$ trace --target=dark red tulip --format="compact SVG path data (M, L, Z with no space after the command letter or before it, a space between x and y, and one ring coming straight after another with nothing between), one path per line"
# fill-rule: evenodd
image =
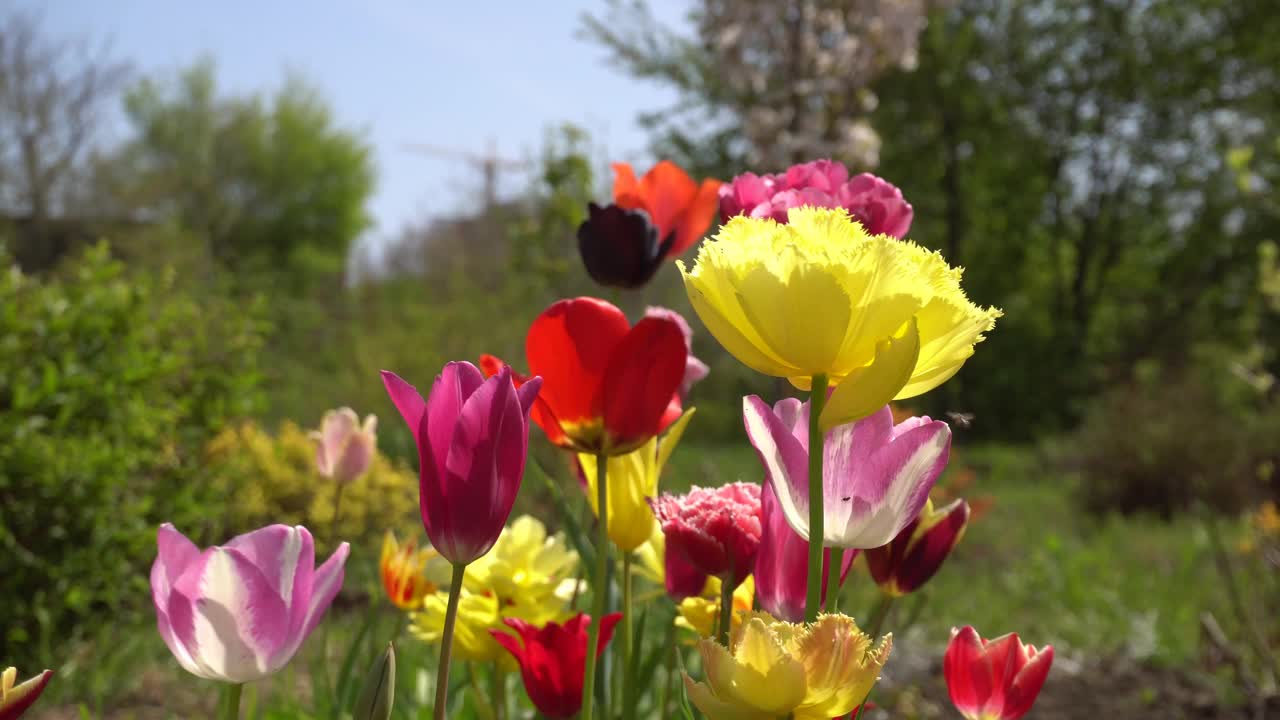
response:
M970 515L970 507L964 499L958 499L935 512L930 501L919 516L908 525L887 545L865 551L870 574L885 593L897 597L913 592L933 576L963 535Z
M593 203L589 205L589 217L579 226L577 234L581 257L590 276L601 285L635 289L646 284L666 260L680 256L707 232L716 215L719 181L707 179L699 185L674 163L662 160L641 179L637 179L631 167L624 163L615 163L614 203L603 207Z

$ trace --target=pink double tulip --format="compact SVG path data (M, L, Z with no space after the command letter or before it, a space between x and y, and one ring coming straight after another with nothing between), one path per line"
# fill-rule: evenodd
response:
M688 494L677 496L666 494L649 500L665 537L667 554L678 553L700 572L719 578L731 587L737 587L754 569L761 538L761 519L760 486L738 482L714 488L693 487Z
M913 217L913 209L896 186L870 173L863 173L850 178L848 170L842 163L830 160L817 160L793 166L784 173L765 175L743 173L719 188L722 221L738 215L762 218L771 218L780 223L788 222L788 210L795 207L843 208L872 234L885 234L901 239L908 233Z
M1024 645L1016 634L1012 633L990 640L983 640L971 625L954 631L944 657L944 673L951 700L959 712L968 720L1018 720L1030 710L1046 679L1053 661L1053 647L1048 645L1038 650L1035 646Z
M486 380L479 370L468 362L449 362L436 378L426 401L415 388L390 371L381 373L388 393L416 438L420 464L420 509L426 532L435 549L454 565L466 565L489 552L509 517L522 479L527 456L530 412L543 381L535 376L516 389L508 366Z
M913 417L895 426L888 406L856 422L838 426L825 433L823 477L824 546L861 549L884 546L916 518L928 500L929 492L948 461L951 433L947 424L924 417ZM789 526L807 541L809 537L808 432L809 404L793 399L780 400L772 408L757 396L744 397L744 419L749 440L755 448Z
M160 635L182 667L199 677L238 684L270 676L288 663L318 623L342 585L349 546L343 542L326 562L316 569L313 538L306 528L273 525L233 538L228 544L201 550L168 522L157 531L158 554L150 579Z

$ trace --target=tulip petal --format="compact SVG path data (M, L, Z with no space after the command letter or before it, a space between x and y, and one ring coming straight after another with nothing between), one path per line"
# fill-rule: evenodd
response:
M641 287L649 281L661 266L676 237L672 232L662 237L644 209L628 209L612 204L603 208L590 202L588 218L581 223L577 230L578 247L583 264L591 278L600 285L632 289Z
M694 682L686 672L684 678L686 693L690 702L704 715L711 720L775 720L778 716L772 713L756 710L720 700L706 684Z
M161 637L184 669L198 674L196 662L184 645L176 639L169 614L169 605L173 587L178 581L184 570L198 559L202 552L169 522L160 526L157 535L158 554L152 568L150 578L154 605L157 613L157 625Z
M1031 709L1047 678L1054 655L1052 646L1046 646L1034 655L1015 675L1005 694L1001 719L1016 720L1026 714Z
M421 419L426 410L426 404L420 394L415 387L406 382L393 372L382 370L381 375L385 387L393 403L397 408L411 431L416 432L421 423Z
M712 179L704 179L699 186L696 194L678 217L675 230L676 242L665 255L672 258L682 255L705 235L716 217L719 204L719 192L722 182Z
M659 439L654 473L659 477L674 450L679 443L685 429L696 412L696 408L690 408L681 415L679 419L668 428L663 436Z
M832 475L837 481L826 486L826 542L831 545L853 548L876 548L888 543L919 515L928 499L928 494L948 462L951 434L946 423L932 421L908 432L870 453L858 449L855 432L843 432L845 425L831 433L826 455Z
M970 625L954 631L944 656L944 674L952 704L967 718L976 717L983 709L994 688L992 675L984 666L985 660L984 645L976 630Z
M543 377L544 383L539 396L569 436L573 436L573 428L600 418L602 403L600 389L614 350L631 328L623 312L610 303L594 298L580 297L555 302L535 320L526 336L526 353L530 372Z
M3 685L3 699L0 699L0 720L17 720L36 702L47 686L53 675L53 670L46 670L35 676L15 686L11 685L16 678L16 668L10 667L4 671L4 678L0 681Z
M815 270L806 264L793 246L784 246L776 268L765 266L752 267L737 283L739 301L746 319L769 347L780 354L785 350L786 357L801 370L796 374L810 376L826 371L836 364L850 320L852 301L838 280L831 274Z
M314 541L309 531L302 526L290 527L279 523L233 538L224 547L236 549L256 567L273 590L285 603L291 619L288 631L291 638L298 636L302 629L312 593L315 562Z
M326 561L314 571L310 601L306 609L301 631L294 641L294 651L308 637L318 624L343 585L345 563L349 555L350 547L348 543L342 542Z
M809 525L808 453L806 449L763 400L756 396L747 396L743 402L743 415L748 437L764 467L767 485L773 488L779 507L791 528L802 538L808 541Z
M920 350L920 337L917 321L913 318L891 337L879 342L876 348L875 357L871 364L852 371L835 389L821 413L820 425L825 430L866 417L892 400L912 376Z
M624 453L634 449L660 432L664 416L674 404L677 417L679 412L678 389L683 378L687 357L687 351L682 332L676 323L665 318L646 317L634 326L615 347L603 376L602 393L602 414L607 435L607 450L613 453Z
M482 373L470 363L454 361L446 364L433 383L427 402L425 413L421 428L419 443L429 442L430 456L443 475L454 438L455 426L465 404L486 381ZM508 379L511 371L506 369Z
M233 682L245 682L265 677L279 668L272 661L288 646L290 621L288 608L258 568L240 550L214 547L204 552L187 570L172 588L167 611L176 640L184 648L192 666L187 669L202 677ZM178 655L179 662L186 666L183 656Z
M984 333L993 329L997 318L1003 314L995 308L980 309L960 296L936 296L917 313L921 336L929 339L921 345L919 356L915 371L909 382L903 386L894 398L899 400L917 396L937 387L957 373L964 363L975 351L974 345L984 339Z

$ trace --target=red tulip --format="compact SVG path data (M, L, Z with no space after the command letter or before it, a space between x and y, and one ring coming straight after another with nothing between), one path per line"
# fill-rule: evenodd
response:
M1039 650L1029 644L1024 646L1016 634L1011 633L989 641L983 640L972 626L954 631L944 657L944 672L952 702L967 720L1018 720L1030 710L1047 677L1053 658L1053 646L1046 646Z
M565 719L574 717L581 708L590 616L580 613L562 625L551 621L539 628L516 618L504 618L504 623L516 631L519 637L500 630L489 630L495 640L513 656L520 666L522 678L527 694L539 712L551 718ZM615 626L622 616L619 612L603 616L596 651L597 659L611 638Z
M601 299L582 297L555 302L533 322L526 339L526 355L531 373L541 376L544 381L531 415L553 444L580 452L622 454L640 447L682 414L678 391L685 375L688 353L681 327L668 317L646 317L632 327L620 309ZM487 355L480 359L485 375L493 375L506 365L500 359ZM512 373L518 386L524 379Z
M761 489L759 485L737 482L714 488L693 487L688 494L681 496L666 494L649 501L664 533L667 553L679 553L701 572L718 577L734 588L754 571L762 533Z
M970 513L969 504L962 499L958 499L935 512L930 501L919 516L908 525L887 545L866 551L868 567L873 578L885 593L897 597L913 592L933 576L963 535Z

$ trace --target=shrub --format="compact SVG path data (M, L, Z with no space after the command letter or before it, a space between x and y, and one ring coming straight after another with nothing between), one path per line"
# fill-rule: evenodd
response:
M250 421L223 431L208 446L209 467L218 477L217 483L230 497L225 534L230 535L271 523L304 524L315 534L318 548L333 548L339 538L365 548L377 548L383 532L390 527L402 535L419 533L417 476L411 469L377 452L367 475L343 488L338 527L333 527L336 482L319 476L315 467L315 444L308 434L292 421L284 421L274 437Z
M1104 393L1093 404L1079 429L1066 446L1067 464L1080 472L1080 497L1086 509L1098 513L1116 511L1126 514L1147 510L1167 518L1201 504L1225 513L1236 513L1266 497L1276 497L1271 471L1280 455L1280 405L1250 392L1251 398L1240 394L1240 381L1230 373L1201 367L1170 371L1154 371Z
M230 419L246 415L258 405L257 352L262 334L256 311L178 290L171 274L128 275L103 244L70 261L54 277L28 277L0 253L0 429L0 606L6 609L0 631L0 655L23 666L49 658L52 643L73 637L86 621L147 608L148 569L155 552L155 527L170 520L198 538L220 514L221 495L200 477L203 445Z

